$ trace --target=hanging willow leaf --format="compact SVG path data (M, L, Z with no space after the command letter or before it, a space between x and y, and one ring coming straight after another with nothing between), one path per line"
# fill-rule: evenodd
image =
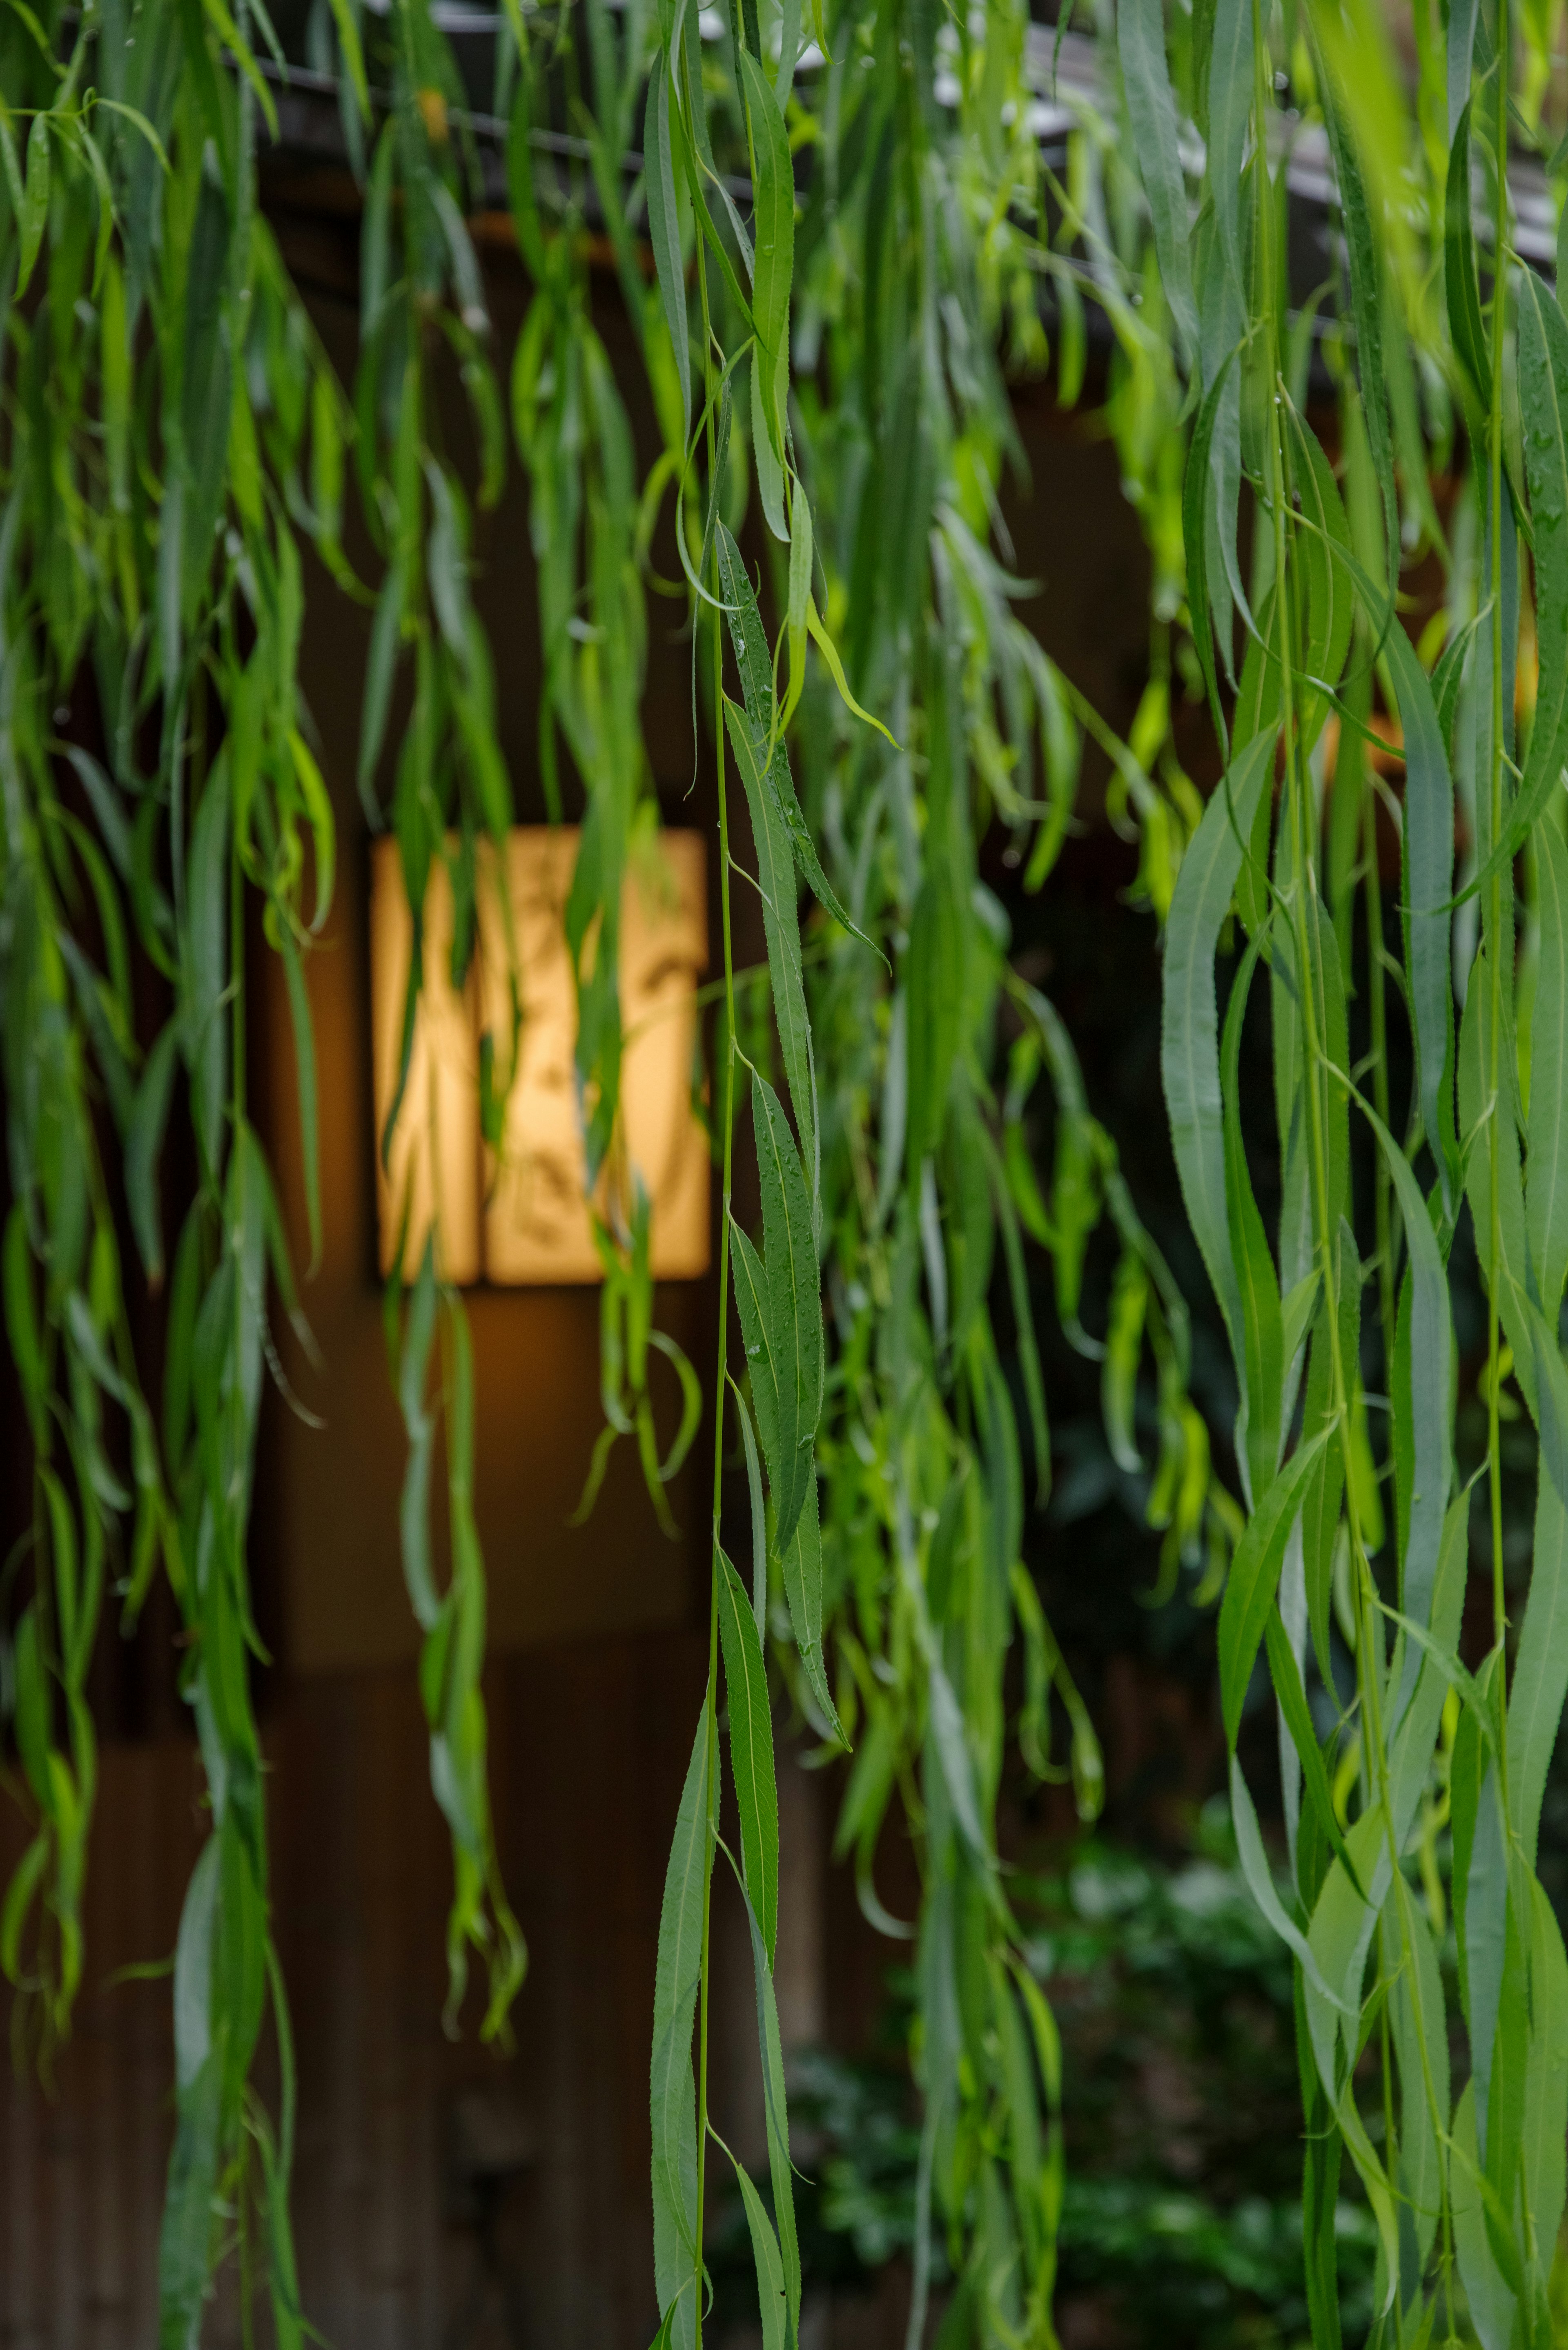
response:
M765 1287L760 1330L761 1344L773 1370L777 1399L771 1447L768 1428L759 1407L759 1425L769 1461L775 1520L774 1539L782 1554L791 1544L813 1472L812 1446L821 1405L823 1377L823 1332L818 1274L810 1204L799 1158L776 1095L759 1073L753 1081L753 1118L763 1207Z
M1179 151L1177 118L1166 56L1164 18L1159 0L1118 0L1116 26L1120 62L1139 167L1149 204L1166 296L1189 363L1196 359L1199 338L1189 255L1188 200Z
M228 822L229 813L226 769L218 767L203 794L192 831L186 898L192 910L189 951L189 981L185 1003L183 1052L192 1076L194 1120L207 1171L213 1176L223 1164L222 1125L228 1085L228 1024L223 1000L227 978Z
M745 1887L757 1918L771 1967L776 1946L779 1875L778 1810L770 1706L760 1636L745 1591L732 1565L720 1552L720 1620L729 1715L729 1741L739 1817Z
M1233 283L1240 288L1246 284L1241 207L1243 182L1242 166L1252 106L1254 15L1249 0L1215 0L1207 81L1208 105L1208 179L1225 262Z
M1449 1409L1453 1335L1445 1271L1429 1213L1403 1150L1364 1100L1359 1105L1371 1126L1390 1175L1404 1221L1409 1256L1411 1352L1410 1426L1411 1497L1400 1586L1403 1611L1423 1627L1434 1621L1440 1587L1451 1469ZM1407 1660L1404 1687L1393 1711L1397 1722L1417 1668L1413 1656Z
M1393 627L1386 641L1404 733L1407 783L1403 838L1407 971L1417 1047L1419 1110L1426 1137L1438 1165L1447 1211L1456 1213L1459 1167L1452 1098L1453 1031L1450 945L1453 858L1453 793L1450 771L1428 684L1404 629Z
M794 245L794 185L788 136L780 105L754 55L742 49L740 54L741 76L751 131L753 174L753 229L755 255L753 280L753 315L761 348L756 365L762 379L762 406L766 440L781 463L784 455L784 421L789 360L789 314Z
M1531 1337L1514 1301L1525 1291L1525 1216L1513 1073L1516 1065L1511 1014L1504 1020L1490 952L1482 946L1472 967L1459 1039L1458 1098L1466 1180L1483 1277L1497 1301L1528 1388L1532 1390ZM1506 1055L1494 1064L1492 1050L1493 1022ZM1499 1257L1492 1263L1494 1183Z
M1224 1178L1231 1256L1240 1303L1241 1405L1238 1419L1239 1451L1244 1463L1249 1494L1261 1497L1270 1484L1279 1462L1286 1356L1278 1283L1245 1160L1241 1125L1239 1071L1241 1038L1251 980L1268 935L1265 928L1253 940L1233 982L1220 1048L1220 1085L1224 1113Z
M1183 480L1182 522L1186 554L1189 622L1209 697L1217 739L1227 755L1230 748L1229 732L1221 704L1214 660L1214 627L1220 629L1221 653L1230 671L1231 608L1223 566L1212 583L1210 577L1209 550L1214 487L1213 450L1228 386L1234 391L1231 372L1239 354L1235 347L1220 359L1204 393L1190 442ZM1216 536L1224 525L1218 521Z
M1547 820L1534 832L1540 953L1533 1013L1525 1214L1527 1241L1544 1314L1554 1320L1568 1276L1568 847L1556 825Z
M1265 1619L1264 1629L1271 1676L1287 1731L1302 1765L1304 1784L1324 1836L1354 1881L1357 1875L1335 1814L1322 1750L1309 1709L1297 1660L1279 1611L1272 1607Z
M1446 2184L1446 2139L1450 2116L1449 2062L1442 1985L1431 1931L1402 1880L1396 1878L1385 1912L1385 1943L1399 1971L1390 2002L1392 2034L1400 2082L1399 2184L1407 2199L1417 2253L1412 2274L1401 2273L1401 2293L1412 2298L1436 2239Z
M815 1472L808 1482L796 1531L782 1561L784 1592L796 1646L817 1706L829 1732L848 1746L828 1684L823 1648L824 1619L822 1544L816 1478Z
M1343 574L1343 556L1350 551L1351 535L1339 487L1318 439L1302 417L1292 415L1292 438L1296 450L1294 493L1303 525L1299 559L1306 580L1308 626L1303 656L1305 678L1329 687L1337 686L1350 645L1355 598L1349 581ZM1299 725L1301 750L1310 752L1327 715L1328 695L1319 692L1304 698Z
M1537 2247L1537 2293L1544 2298L1553 2255L1544 2248L1556 2245L1568 2191L1564 2148L1568 2141L1568 1963L1560 1929L1544 1887L1537 1880L1531 1885L1529 2042L1521 2130L1521 2182L1524 2209L1530 2213Z
M1454 130L1449 161L1444 234L1445 284L1449 328L1454 349L1475 414L1484 413L1490 403L1490 368L1480 314L1475 271L1475 239L1471 218L1470 179L1470 103L1467 100Z
M49 209L51 121L47 111L35 116L27 142L25 190L17 208L20 240L16 298L20 300L26 292L39 254Z
M906 1166L911 1180L940 1142L947 1121L950 1090L962 1040L964 936L962 916L952 877L939 864L923 880L911 921L905 979L908 1072Z
M1458 2264L1471 2313L1485 2350L1506 2350L1512 2335L1516 2297L1500 2269L1487 2220L1484 2178L1477 2141L1474 2081L1467 2083L1455 2110L1451 2172L1453 2225Z
M1548 1770L1568 1689L1568 1510L1543 1462L1539 1472L1530 1591L1520 1637L1519 1656L1509 1700L1510 1817L1528 1865L1533 1868L1539 1824Z
M696 2339L700 2266L696 2241L697 2183L696 2092L691 2055L700 1977L705 1893L711 1863L710 1820L711 1715L706 1700L700 1714L667 1870L660 1916L654 2003L650 2098L655 2266L659 2299L671 2345L689 2345Z
M1226 1324L1240 1378L1245 1378L1242 1307L1230 1239L1225 1174L1224 1123L1213 958L1242 865L1243 851L1272 765L1274 740L1261 735L1247 744L1213 795L1180 868L1168 923L1162 996L1161 1073L1177 1165L1188 1212Z
M731 1239L734 1258L734 1284L736 1305L750 1369L752 1399L759 1434L772 1480L776 1479L779 1440L780 1409L777 1367L774 1353L766 1342L768 1303L766 1277L762 1259L741 1227L732 1222Z
M775 704L772 662L753 590L733 537L721 521L714 537L722 594L729 613L730 633L742 681L749 743L748 765L765 779L763 787L783 823L803 878L831 918L867 945L873 944L846 911L823 870L814 840L801 813L784 743L775 733ZM809 600L809 518L805 525L805 599ZM728 716L727 724L732 744L737 741L737 721ZM795 554L792 545L792 614L794 592ZM803 494L797 502L809 517Z
M1324 1427L1292 1456L1260 1498L1234 1555L1220 1616L1219 1638L1221 1702L1228 1739L1234 1749L1251 1672L1273 1606L1286 1544L1311 1470L1334 1430Z
M805 1005L794 863L782 815L762 773L755 737L743 712L725 698L726 728L746 794L758 866L774 1007L794 1109L805 1159L812 1169L814 1199L819 1183L818 1118L810 1028Z
M1129 1250L1123 1253L1113 1276L1102 1367L1102 1417L1112 1458L1127 1474L1137 1475L1143 1466L1133 1427L1137 1381L1149 1287L1147 1272L1137 1253Z
M150 1284L158 1287L163 1274L162 1224L157 1172L170 1108L180 1035L176 1021L167 1023L145 1061L125 1139L125 1175L127 1198L137 1243Z
M1518 303L1518 374L1525 475L1530 498L1540 682L1528 754L1515 804L1503 836L1517 847L1533 829L1560 778L1568 745L1568 322L1535 273L1526 268L1520 276ZM1477 880L1482 886L1500 859L1494 847Z
M767 1593L767 1528L757 1442L744 1397L732 1378L728 1383L736 1407L742 1439L751 1508L753 1544L753 1611L760 1639L765 1638Z
M1383 509L1385 541L1390 566L1395 567L1400 536L1398 500L1395 476L1383 350L1384 342L1382 271L1372 212L1342 91L1332 70L1324 72L1324 119L1329 136L1342 224L1345 239L1363 421Z
M683 442L690 443L691 428L691 391L690 340L671 142L669 75L661 59L649 79L644 137L644 150L649 223L660 296L680 387Z
M751 2238L758 2285L763 2350L784 2350L788 2336L788 2301L783 2261L776 2234L756 2189L746 2171L737 2164L736 2172Z
M798 2338L802 2286L801 2258L794 2205L784 2071L775 1993L765 1946L754 1909L742 1889L746 1900L753 1958L759 2052L762 2063L765 2130L774 2218L784 2272L788 2341L793 2345Z

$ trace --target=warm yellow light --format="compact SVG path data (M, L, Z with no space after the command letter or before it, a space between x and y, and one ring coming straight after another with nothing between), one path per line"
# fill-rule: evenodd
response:
M437 1224L437 1263L445 1279L468 1284L481 1277L482 1198L477 1039L473 977L461 997L450 983L452 901L447 869L440 859L432 868L424 906L423 984L402 1101L386 1165L380 1149L396 1093L413 931L397 844L385 837L374 844L371 903L372 1008L378 1191L382 1274L391 1270L400 1222L407 1216L406 1271L416 1273L432 1221Z
M450 1280L526 1284L587 1283L603 1277L584 1192L586 1167L575 1066L576 993L562 919L579 844L576 829L518 827L507 838L503 904L493 856L481 856L477 955L462 996L451 988L452 894L444 864L433 868L425 904L424 990L389 1165L377 1169L382 1272L389 1269L406 1212L405 1271L416 1270L433 1219L441 1272ZM651 1201L651 1268L658 1278L696 1277L709 1263L709 1163L706 1139L690 1107L697 983L707 956L704 844L698 833L664 832L635 858L622 892L618 984L624 1041L620 1085L620 1146L600 1182L598 1206L607 1207L611 1180L636 1172ZM371 951L378 1144L393 1102L411 947L411 925L396 841L383 837L373 847ZM482 1150L479 1107L479 1036L486 1026L503 1051L509 1030L508 910L524 1016L517 1072L509 1097L499 1154Z

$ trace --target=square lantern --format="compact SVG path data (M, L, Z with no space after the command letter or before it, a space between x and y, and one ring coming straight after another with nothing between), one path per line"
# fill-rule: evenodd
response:
M580 839L576 828L514 827L501 859L487 844L479 856L476 951L462 991L451 984L453 899L445 860L433 863L424 905L424 983L391 1150L383 1167L379 1145L396 1087L413 931L397 842L384 836L372 847L371 943L378 1203L382 1272L390 1269L406 1213L405 1273L416 1271L433 1222L441 1274L454 1283L585 1284L603 1277L585 1193L586 1161L576 1066L576 998L563 919ZM621 1019L620 1144L599 1180L598 1203L606 1208L614 1169L639 1177L651 1201L650 1254L656 1278L698 1277L710 1263L709 1143L691 1103L699 979L707 961L704 841L693 831L662 831L637 847L622 888L618 967ZM484 1146L480 1118L480 1041L486 1028L500 1045L510 1031L508 917L521 1002L518 1067L506 1102L499 1150Z

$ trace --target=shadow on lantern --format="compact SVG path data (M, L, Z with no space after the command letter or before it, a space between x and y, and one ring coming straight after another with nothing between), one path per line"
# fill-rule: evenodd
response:
M462 991L451 983L453 898L445 860L433 862L423 908L423 985L391 1150L383 1164L379 1145L396 1095L413 930L397 842L384 836L372 846L371 945L379 1252L382 1274L390 1270L402 1232L405 1274L415 1274L433 1224L440 1274L453 1284L590 1284L604 1278L585 1191L586 1161L576 1059L576 997L563 919L581 836L576 828L514 827L502 865L488 846L480 853L476 951ZM707 962L704 840L693 831L664 831L637 849L623 885L619 941L621 1035L620 1144L601 1175L595 1203L607 1213L612 1167L636 1174L651 1201L650 1262L656 1279L693 1278L707 1271L710 1254L710 1166L707 1139L691 1106L699 978ZM508 910L521 1010L517 1070L504 1105L498 1149L490 1149L481 1130L481 1039L510 1036Z

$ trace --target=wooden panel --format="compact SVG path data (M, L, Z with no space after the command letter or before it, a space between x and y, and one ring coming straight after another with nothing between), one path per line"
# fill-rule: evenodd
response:
M282 1690L265 1728L275 1918L292 2006L301 2085L294 2206L305 2308L336 2350L442 2350L475 2274L475 2237L452 2208L442 2158L458 2122L526 2144L532 2158L504 2202L499 2234L531 2344L560 2350L644 2350L654 2331L646 2103L657 1923L668 1846L701 1696L706 1641L682 1633L587 1644L502 1659L489 1678L493 1776L504 1874L532 1950L510 2058L478 2044L479 1996L471 1989L459 2040L441 2032L450 1849L429 1788L425 1733L410 1673L310 1678ZM89 1882L88 1972L74 2037L57 2063L53 2092L0 2071L0 2350L132 2350L155 2339L157 2228L170 2139L172 2056L168 1980L113 1983L116 1969L169 1955L204 1823L194 1744L171 1738L106 1746ZM825 1848L838 1784L805 1770L780 1737L783 1888L777 1993L786 2048L824 2038L854 2047L875 2023L886 1966L907 1954L871 1936ZM711 2091L716 2126L750 2159L763 2154L751 1962L742 1911L722 1867L716 1888ZM890 2272L877 2293L808 2310L804 2350L897 2350L906 2282ZM208 2350L239 2350L240 2331L232 2276L222 2287L202 2335ZM879 1881L896 1902L912 1897L906 1856L890 1857ZM0 1870L21 1848L16 1813L0 1808ZM473 2350L501 2350L494 2309ZM276 2095L269 2054L260 2068L268 2099Z
M493 1776L504 1869L533 1955L510 2059L481 2048L477 1989L471 1989L460 2040L441 2032L450 1850L429 1787L425 1732L410 1674L309 1679L284 1694L267 1730L275 1913L297 2038L301 2093L295 2201L302 2288L311 2318L339 2350L432 2350L462 2303L473 2268L473 2237L446 2210L441 2158L457 2096L477 2091L483 2125L525 2134L535 2152L504 2210L504 2248L523 2283L532 2338L593 2350L645 2341L655 2326L649 2221L646 2094L654 1948L666 1851L700 1697L704 1643L679 1634L505 1659L491 1679ZM88 1974L73 2039L57 2059L52 2096L33 2077L0 2076L0 2345L17 2350L122 2350L154 2338L157 2223L171 2130L169 1982L111 1983L115 1970L171 1951L186 1877L202 1835L194 1746L176 1738L105 1748L89 1892ZM223 2346L239 2340L232 2292L222 2294L204 2338ZM0 1814L0 1868L20 1848L16 1813Z

